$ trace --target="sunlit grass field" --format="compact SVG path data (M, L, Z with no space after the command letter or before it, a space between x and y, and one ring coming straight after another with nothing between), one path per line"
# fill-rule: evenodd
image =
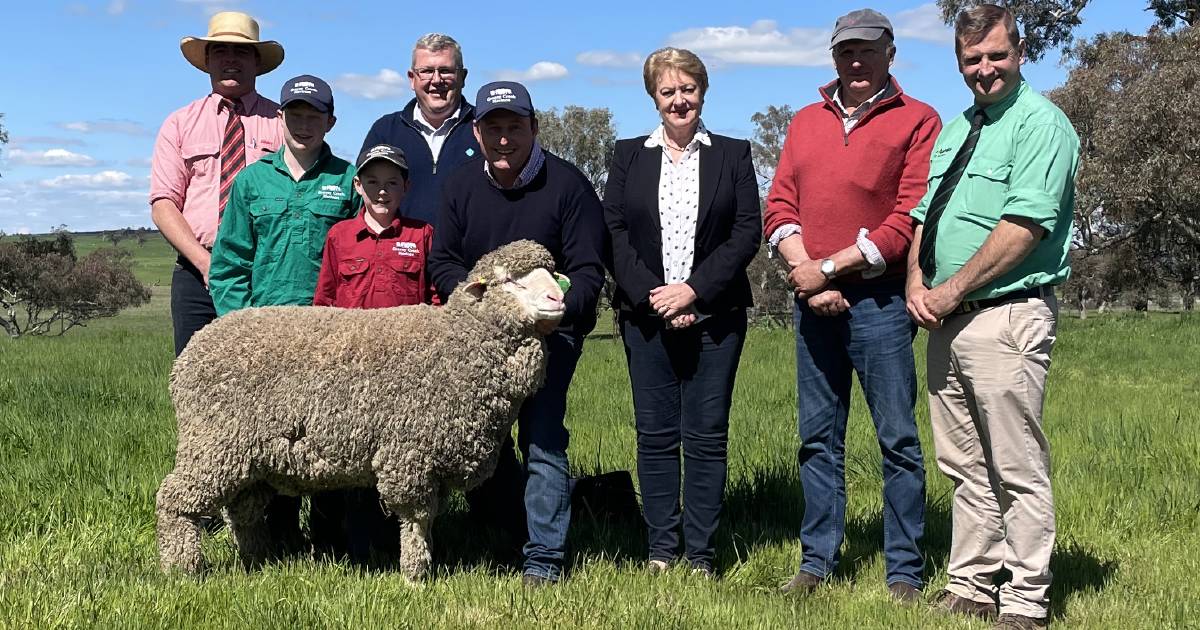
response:
M795 572L800 554L796 536L802 507L796 470L793 339L788 330L752 330L743 358L731 421L730 476L718 555L719 579L709 582L679 570L664 576L647 576L639 530L594 524L582 516L572 530L569 578L558 587L528 593L509 557L489 549L493 537L467 521L461 499L434 526L435 575L421 585L409 585L396 573L298 557L249 574L240 569L225 531L205 541L214 571L201 580L160 574L155 544L154 492L173 461L174 420L165 387L172 357L166 293L173 256L156 236L141 246L128 240L141 280L158 285L150 305L57 338L0 339L0 627L201 628L415 627L874 628L983 628L987 625L891 604L883 584L880 458L862 399L855 399L847 447L848 523L843 565L831 585L806 598L780 596L775 589ZM1054 622L1068 628L1200 628L1200 318L1173 315L1112 315L1062 322L1049 385L1046 423L1052 446L1058 529L1052 593ZM587 345L571 393L569 417L572 461L579 474L634 469L635 447L628 379L620 346L603 323ZM929 477L927 541L930 597L942 585L949 538L949 484L936 470L924 402L917 406ZM98 244L80 239L80 253Z

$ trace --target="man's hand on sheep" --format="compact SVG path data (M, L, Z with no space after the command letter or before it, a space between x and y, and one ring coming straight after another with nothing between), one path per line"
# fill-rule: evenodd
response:
M686 283L664 285L651 290L650 295L650 302L652 310L665 320L672 320L678 315L689 310L696 298L694 290Z

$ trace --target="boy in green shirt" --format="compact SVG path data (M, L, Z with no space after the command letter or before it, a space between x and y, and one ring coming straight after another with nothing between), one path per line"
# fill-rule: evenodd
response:
M218 316L246 307L276 305L311 305L314 294L327 233L335 223L354 216L362 201L353 188L354 167L332 154L324 139L335 123L333 93L325 81L307 74L287 81L281 91L280 112L284 128L284 147L244 168L235 178L213 248L208 284Z
M284 128L284 146L244 168L234 179L214 244L209 271L209 288L218 317L245 307L312 304L327 233L335 223L354 216L362 201L352 186L356 169L349 163L333 155L323 139L335 124L333 93L326 82L308 74L286 81L281 91L280 114ZM305 543L299 525L300 498L276 495L267 507L267 522L274 540L279 541L283 553L300 551ZM236 139L240 130L235 123L226 130L226 139Z

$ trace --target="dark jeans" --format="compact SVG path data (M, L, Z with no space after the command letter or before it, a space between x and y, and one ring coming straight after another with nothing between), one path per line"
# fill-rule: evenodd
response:
M504 442L495 474L467 496L474 510L512 520L512 512L504 513L505 506L514 507L506 498L523 495L528 538L523 549L525 574L556 580L560 579L566 548L566 538L571 516L571 486L567 453L569 433L564 424L567 404L567 392L582 350L583 338L559 330L547 337L548 361L545 385L524 403L518 414L518 443L524 462L523 468L513 452L511 439Z
M196 332L217 318L211 297L200 272L186 258L179 256L173 272L171 290L171 313L174 335L175 356L179 356L195 332Z
M714 554L714 535L718 525L727 473L727 450L729 414L735 377L747 329L746 312L740 309L711 317L683 330L666 330L661 318L634 316L621 318L621 329L630 375L637 432L638 476L649 540L649 558L670 561L678 554L680 521L680 446L683 452L683 496L682 527L686 556L692 565L712 569Z
M917 392L912 344L916 329L906 313L902 281L863 285L843 284L838 287L852 306L847 312L831 317L817 315L798 299L795 310L799 434L802 442L798 455L805 502L801 531L803 559L800 569L822 578L835 571L845 530L845 437L851 393L852 371L857 373L874 424L882 457L884 554L888 584L900 581L922 588L924 560L919 547L924 531L925 483L923 461L913 411Z

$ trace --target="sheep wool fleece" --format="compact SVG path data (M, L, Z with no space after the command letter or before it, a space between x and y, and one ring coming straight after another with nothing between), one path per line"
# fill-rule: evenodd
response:
M516 296L499 288L505 279L518 278L538 268L554 271L554 260L544 248L531 241L519 241L500 248L480 260L468 278L486 281L481 295L465 284L453 293L445 307L418 305L369 310L298 306L248 308L223 317L196 334L174 366L169 385L179 424L175 468L164 480L157 494L158 544L163 570L202 571L199 517L225 509L232 537L247 568L261 564L271 547L262 511L275 492L293 495L337 488L376 486L386 506L401 519L401 566L405 574L416 579L429 569L428 531L440 497L448 489L472 489L493 473L502 441L509 433L522 401L542 386L546 362L545 343L535 330L535 320Z

